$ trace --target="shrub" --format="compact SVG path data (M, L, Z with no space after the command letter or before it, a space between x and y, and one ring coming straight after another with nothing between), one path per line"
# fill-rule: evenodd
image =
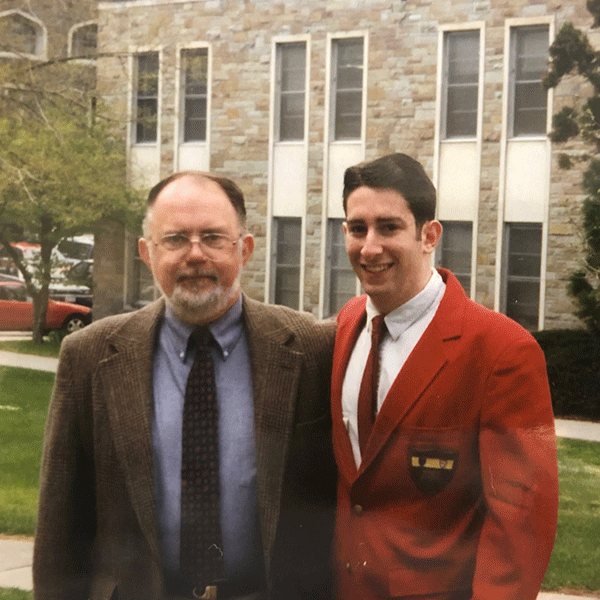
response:
M600 335L584 330L549 330L533 333L545 354L555 416L564 417L578 417L594 420L600 420Z

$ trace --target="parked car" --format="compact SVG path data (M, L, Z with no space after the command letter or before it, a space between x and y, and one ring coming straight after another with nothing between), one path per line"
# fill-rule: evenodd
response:
M0 330L8 331L19 330L32 330L33 324L33 304L32 299L28 297L26 287L23 283L7 281L0 281ZM65 302L59 302L49 299L45 327L46 331L61 329L69 333L80 329L91 322L91 308L82 305Z
M84 235L75 236L67 238L63 238L58 244L57 249L69 260L74 263L81 260L90 260L93 258L94 240L93 234L82 234Z
M93 295L91 289L84 285L75 285L67 283L62 284L58 283L57 284L51 283L49 287L49 297L54 300L68 303L72 303L89 307L91 308L93 303Z

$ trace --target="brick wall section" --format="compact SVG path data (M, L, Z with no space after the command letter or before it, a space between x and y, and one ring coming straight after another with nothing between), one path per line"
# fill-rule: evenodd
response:
M199 41L210 42L213 51L211 134L211 169L237 180L247 196L250 228L257 238L257 248L244 276L245 287L253 297L264 298L264 280L269 118L271 41L275 35L311 34L311 68L306 261L304 306L315 313L319 302L319 272L322 232L321 211L322 197L327 33L369 31L366 159L370 159L392 151L406 152L422 161L431 175L433 169L438 25L479 21L486 21L485 76L476 300L492 307L495 289L498 191L503 84L504 28L507 18L555 15L557 31L568 19L583 27L591 22L583 0L571 3L518 0L446 1L308 0L238 2L233 0L175 3L103 2L100 7L100 47L118 56L99 61L99 76L109 102L125 116L128 84L125 56L131 48L162 47L163 53L161 177L170 173L173 153L174 79L176 44ZM549 228L546 309L547 327L578 326L564 285L580 259L579 241L580 171L559 172L554 158L550 185ZM555 91L555 109L570 99L580 84L569 80Z

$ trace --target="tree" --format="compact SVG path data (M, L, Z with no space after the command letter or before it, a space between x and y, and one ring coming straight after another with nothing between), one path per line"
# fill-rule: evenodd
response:
M0 243L21 272L34 303L34 340L41 342L47 307L52 264L51 259L53 249L63 237L93 230L104 217L125 218L138 212L140 207L139 196L127 186L125 146L121 136L113 134L114 124L97 104L94 95L94 72L92 67L77 61L52 61L42 64L16 59L0 65ZM12 245L21 232L40 245L39 263L35 265L26 264Z
M552 141L560 144L578 136L591 150L581 158L588 163L583 175L582 188L587 195L582 205L583 228L585 257L582 268L571 275L567 291L575 300L577 307L575 314L585 323L589 330L600 335L600 52L594 50L586 34L569 22L561 28L550 48L551 65L544 81L546 88L556 87L564 77L570 74L579 75L590 84L591 92L582 106L566 106L553 116ZM593 18L593 27L600 27L600 0L587 0L587 8ZM566 169L571 168L574 163L566 153L559 156L559 166Z

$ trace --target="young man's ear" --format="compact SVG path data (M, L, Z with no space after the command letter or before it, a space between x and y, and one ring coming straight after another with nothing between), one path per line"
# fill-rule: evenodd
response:
M422 228L422 237L423 247L426 253L432 253L435 249L441 238L442 232L442 226L440 222L436 220L432 220L425 223Z

